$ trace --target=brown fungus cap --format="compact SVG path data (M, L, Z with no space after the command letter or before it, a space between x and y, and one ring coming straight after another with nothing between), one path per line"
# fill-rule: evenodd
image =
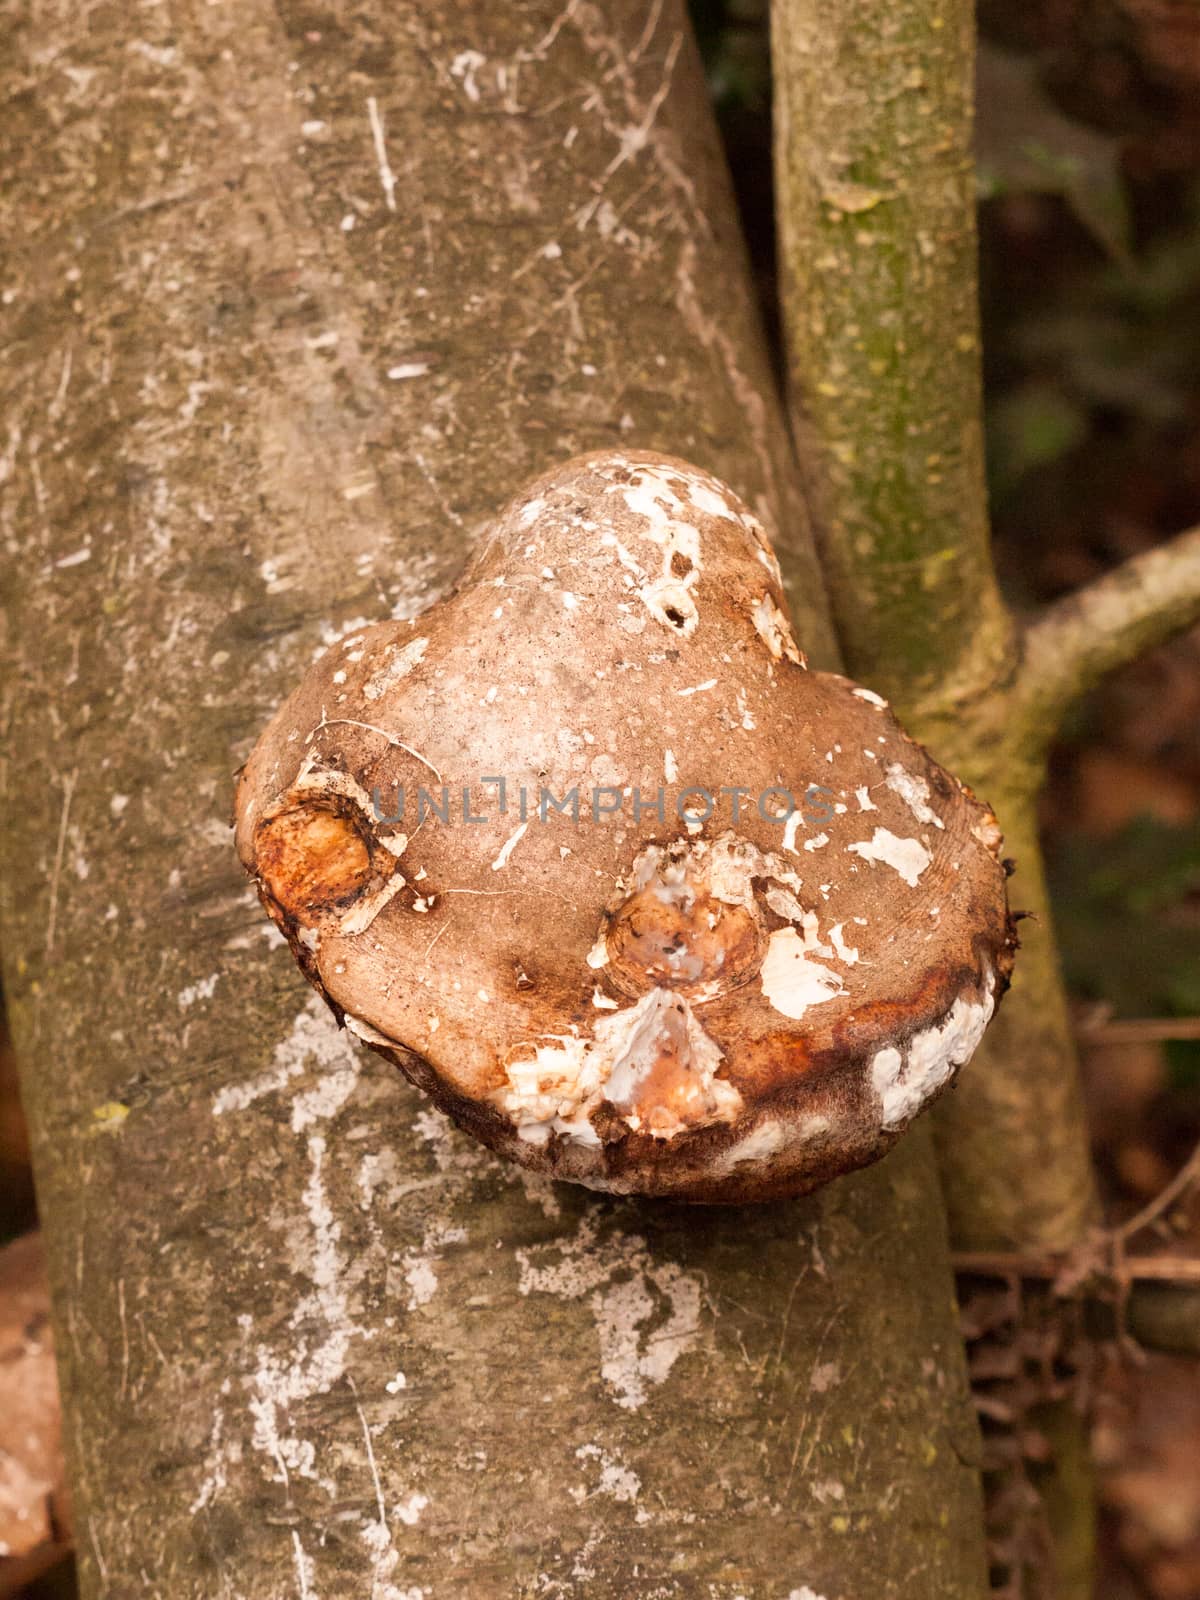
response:
M803 1192L879 1156L972 1053L1008 980L1013 948L996 818L903 732L880 697L837 675L809 671L790 631L777 565L758 522L724 484L678 460L617 450L578 459L541 477L493 523L456 591L413 620L379 622L339 642L316 663L261 737L237 784L237 850L306 973L353 1032L395 1063L462 1127L521 1165L599 1188L713 1202L755 1200Z

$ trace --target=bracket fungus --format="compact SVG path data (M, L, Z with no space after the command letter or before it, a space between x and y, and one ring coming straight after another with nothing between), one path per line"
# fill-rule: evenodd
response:
M882 698L839 675L809 670L791 632L778 567L760 524L728 488L709 474L659 454L611 451L579 458L542 476L491 524L458 587L416 618L368 625L323 654L262 734L236 786L237 851L303 969L346 1026L397 1066L460 1126L519 1164L596 1188L710 1202L763 1200L803 1192L880 1156L973 1052L1008 980L1014 948L996 818L901 729Z

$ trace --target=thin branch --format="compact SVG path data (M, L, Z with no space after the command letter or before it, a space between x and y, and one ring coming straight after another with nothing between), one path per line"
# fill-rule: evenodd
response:
M961 1275L1003 1279L1012 1284L1019 1280L1042 1282L1053 1295L1071 1299L1083 1294L1114 1306L1122 1341L1127 1331L1142 1348L1177 1354L1200 1355L1200 1256L1169 1254L1131 1257L1124 1255L1120 1238L1105 1234L1075 1252L1004 1251L957 1252L951 1256L955 1271Z
M1112 1232L1123 1248L1127 1241L1166 1214L1183 1195L1200 1182L1200 1144L1167 1185L1145 1206Z
M1117 1293L1118 1323L1123 1329L1127 1320L1147 1347L1196 1353L1200 1348L1200 1258L1194 1254L1128 1255L1125 1248L1132 1238L1161 1219L1170 1209L1200 1182L1200 1149L1199 1145L1170 1182L1149 1204L1121 1225L1096 1232L1069 1251L980 1250L952 1253L952 1263L958 1274L1045 1281L1054 1295L1070 1298L1096 1282Z
M1016 1277L1050 1282L1057 1281L1067 1262L1065 1255L1048 1252L996 1251L953 1252L952 1265L957 1273L989 1277ZM1184 1286L1200 1286L1200 1257L1163 1256L1123 1257L1120 1266L1120 1276L1131 1282L1162 1282Z
M1200 530L1197 526L1162 546L1141 554L1049 607L1027 630L1016 693L1030 734L1045 743L1051 738L1068 710L1107 675L1200 620Z
M1094 1022L1088 1021L1081 1022L1076 1029L1077 1037L1091 1044L1157 1043L1172 1040L1200 1040L1200 1017L1188 1018L1152 1018L1102 1019Z

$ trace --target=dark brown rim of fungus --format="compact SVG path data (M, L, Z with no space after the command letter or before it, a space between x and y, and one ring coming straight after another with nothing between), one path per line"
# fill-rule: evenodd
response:
M380 622L342 640L319 659L266 729L238 780L237 851L305 971L349 1028L399 1067L464 1129L521 1165L601 1189L712 1202L759 1200L803 1192L880 1156L971 1055L1008 981L1014 948L997 819L901 729L881 698L838 675L809 671L791 633L777 565L760 524L728 488L706 473L657 453L613 451L582 457L541 477L494 521L456 591L412 620Z

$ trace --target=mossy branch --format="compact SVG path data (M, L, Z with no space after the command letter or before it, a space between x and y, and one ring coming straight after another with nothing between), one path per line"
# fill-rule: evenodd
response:
M777 0L772 9L781 280L789 348L788 376L793 419L841 642L854 673L905 709L939 696L950 679L964 691L995 676L1011 647L1012 629L993 574L984 489L972 134L974 18L964 0L926 0L898 5L869 1Z
M1025 632L1023 656L1014 691L1028 737L1045 745L1052 738L1067 712L1107 675L1200 620L1200 526L1182 533L1166 544L1135 557L1049 607Z

